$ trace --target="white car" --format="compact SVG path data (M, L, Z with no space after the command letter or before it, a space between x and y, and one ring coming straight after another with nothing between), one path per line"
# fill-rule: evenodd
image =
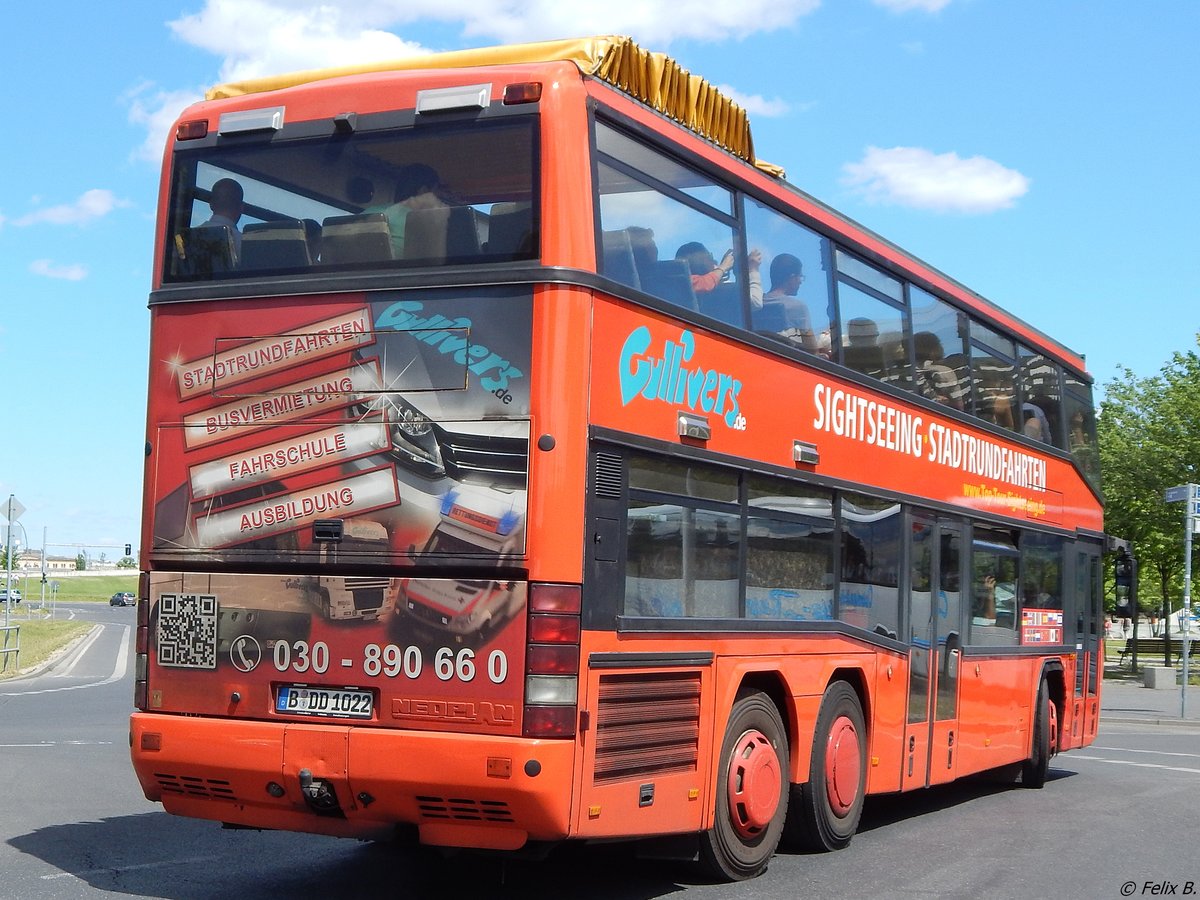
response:
M7 603L11 600L14 604L19 604L22 600L22 592L18 589L0 589L0 603Z

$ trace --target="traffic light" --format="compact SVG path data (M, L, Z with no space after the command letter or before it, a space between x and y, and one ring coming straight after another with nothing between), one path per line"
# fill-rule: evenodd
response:
M1114 563L1114 576L1116 601L1115 616L1122 618L1133 618L1136 602L1137 568L1137 560L1123 548L1118 548Z
M126 543L124 553L125 551L125 556L131 556L132 547L130 543Z

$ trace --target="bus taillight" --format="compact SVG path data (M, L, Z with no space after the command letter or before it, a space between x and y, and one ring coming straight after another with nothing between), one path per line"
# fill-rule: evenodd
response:
M145 712L148 708L149 633L150 581L148 572L142 572L139 577L139 587L136 611L134 707Z
M578 675L581 623L581 590L579 585L530 584L523 732L525 737L573 737L576 731L578 692Z

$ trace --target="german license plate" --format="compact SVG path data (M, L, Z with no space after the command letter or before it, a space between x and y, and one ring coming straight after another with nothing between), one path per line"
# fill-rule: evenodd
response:
M276 712L293 715L341 717L345 718L370 719L373 715L373 694L366 690L348 688L340 689L291 685L279 686L276 701Z

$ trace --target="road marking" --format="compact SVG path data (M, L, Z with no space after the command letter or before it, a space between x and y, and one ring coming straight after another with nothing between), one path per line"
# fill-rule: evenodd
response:
M127 671L129 651L128 637L131 629L129 625L121 625L122 634L119 641L119 649L113 673L104 680L53 688L23 691L10 691L0 692L0 696L25 696L91 688L107 685L122 679ZM99 625L99 629L113 627L109 625Z
M1112 752L1118 752L1148 754L1163 756L1182 757L1200 759L1200 754L1164 751L1125 748L1113 747L1106 747L1095 745L1091 745L1091 750L1102 750Z
M1073 751L1067 759L1072 760L1086 760L1099 761L1117 765L1167 770L1191 774L1200 774L1200 768L1192 768L1150 763L1142 763L1126 760L1119 760L1078 754Z
M116 874L179 865L213 861L222 858L214 855L210 855L131 865L127 866L98 868L76 872L63 872L39 876L43 880L54 880L67 877L72 878L85 878L96 875L105 874Z
M95 626L84 639L73 650L70 662L63 671L55 671L48 677L60 678L69 676L83 658L87 651L103 632L104 625Z
M108 741L63 741L59 742L47 742L12 744L0 744L0 749L31 748L39 749L60 746L105 746L114 744L116 742Z

